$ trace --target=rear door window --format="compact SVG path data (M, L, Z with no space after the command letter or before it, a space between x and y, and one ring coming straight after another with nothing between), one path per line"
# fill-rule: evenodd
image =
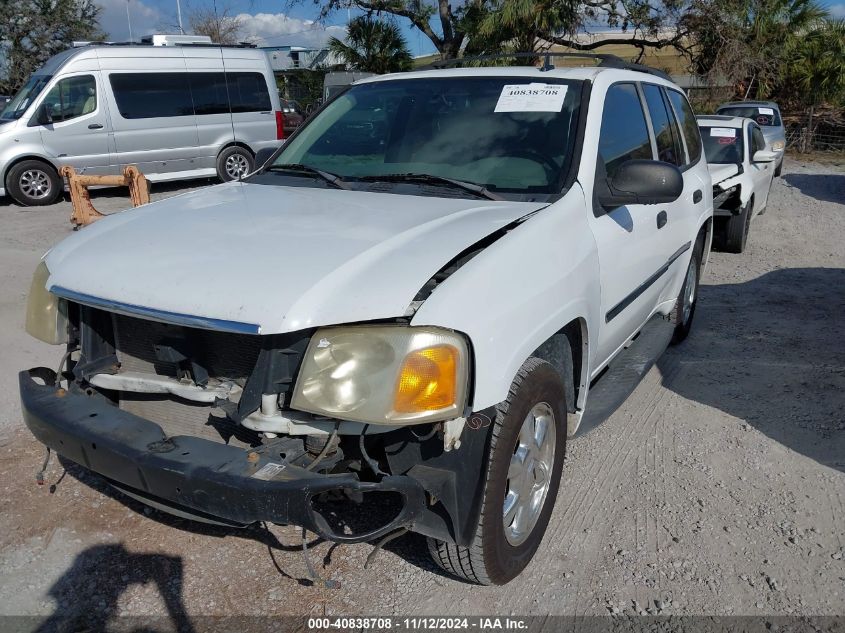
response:
M663 97L662 90L657 85L643 84L643 91L651 120L656 142L659 160L679 166L685 165L685 154L674 119L667 107Z
M112 73L109 78L120 115L126 119L135 119L192 116L194 112L187 73Z
M685 141L688 154L688 163L693 164L697 163L701 156L702 150L702 143L698 125L694 113L685 96L676 90L667 89L667 94L671 103L676 116Z
M616 170L624 162L635 159L654 159L644 111L635 84L631 83L621 83L611 86L607 91L604 104L599 142L600 161L603 162L608 178L612 178Z
M229 100L225 74L221 72L204 72L202 73L188 73L191 94L196 115L229 114Z

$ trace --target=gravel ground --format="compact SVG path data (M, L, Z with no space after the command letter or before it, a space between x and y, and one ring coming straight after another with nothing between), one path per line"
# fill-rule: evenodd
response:
M322 576L341 582L338 589L310 585L295 528L242 531L213 528L164 516L124 498L72 464L51 463L46 487L33 482L44 453L20 422L15 373L23 367L58 364L57 350L34 342L23 333L24 301L32 271L42 251L70 232L67 202L47 209L0 208L0 273L4 290L0 298L0 564L0 614L87 616L105 620L115 615L281 615L536 614L595 615L649 613L676 615L845 615L845 342L845 166L787 161L782 179L774 184L766 213L753 221L748 250L742 256L714 252L703 281L695 327L687 343L666 352L620 408L600 426L571 440L556 509L539 553L526 572L506 587L478 588L444 576L428 560L423 539L410 534L390 544L369 569L362 569L370 545L332 547L315 541L310 553ZM99 195L94 202L105 210L118 209L124 199ZM173 188L153 193L155 198L180 192Z

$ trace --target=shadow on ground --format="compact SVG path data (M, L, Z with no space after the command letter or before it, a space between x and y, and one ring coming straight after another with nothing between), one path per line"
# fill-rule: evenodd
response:
M822 268L776 270L744 283L702 286L693 333L686 342L663 355L657 364L664 377L664 386L691 400L720 410L747 423L784 446L829 467L845 472L845 291L845 269Z
M795 173L782 175L783 180L790 185L797 188L804 194L821 201L845 204L845 175L831 174L804 174Z

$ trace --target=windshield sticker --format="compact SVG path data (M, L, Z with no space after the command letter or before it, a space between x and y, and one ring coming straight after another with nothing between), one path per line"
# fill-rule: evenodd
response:
M494 111L498 113L517 112L561 112L568 87L566 85L537 83L515 85L504 85Z
M737 139L738 138L720 137L718 139L718 144L723 145L727 145L736 143Z
M710 129L710 136L712 137L731 138L735 138L737 130L733 128L714 127Z
M773 116L774 114L774 109L771 108L761 107L758 110L759 114Z

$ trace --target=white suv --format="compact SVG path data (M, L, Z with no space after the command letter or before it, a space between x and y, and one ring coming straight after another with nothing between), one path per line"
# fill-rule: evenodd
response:
M250 178L186 194L103 219L48 251L36 272L29 299L27 330L42 340L66 346L59 373L41 367L20 373L25 422L40 441L144 502L184 516L236 526L262 521L298 525L338 542L375 541L409 529L427 536L433 556L447 570L476 583L506 584L528 564L542 539L558 493L566 439L574 433L590 403L589 386L655 315L673 320L676 342L686 337L694 315L701 264L709 250L713 192L695 117L679 87L655 73L615 67L586 68L478 68L415 72L362 80L328 103Z

